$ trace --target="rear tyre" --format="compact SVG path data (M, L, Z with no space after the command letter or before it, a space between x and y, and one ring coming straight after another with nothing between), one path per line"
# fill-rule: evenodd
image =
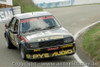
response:
M20 52L21 56L22 59L26 60L26 55L25 50L21 44L20 48Z
M8 49L15 49L16 47L11 43L10 39L6 36L7 46Z

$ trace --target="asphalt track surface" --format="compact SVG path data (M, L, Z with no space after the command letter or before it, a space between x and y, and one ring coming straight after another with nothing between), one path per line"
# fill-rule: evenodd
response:
M7 49L6 45L6 41L3 35L4 33L5 27L4 29L4 25L2 22L0 25L0 67L84 67L85 66L81 66L77 65L78 64L80 63L78 62L77 61L73 56L65 56L53 58L38 60L31 61L27 60L27 61L21 59L19 51L16 49ZM67 7L61 8L45 9L43 9L52 13L52 14L56 16L57 20L58 19L62 26L63 26L67 29L74 35L80 30L85 27L95 22L100 20L100 5L85 5L83 6ZM92 62L91 59L87 58L86 54L85 56L83 55L79 55L81 51L81 48L80 51L78 47L77 49L77 52L81 59L82 60L85 62L90 63L88 62ZM69 66L71 65L68 65L73 63L78 63L74 66L73 65ZM53 64L55 65L45 65L46 63ZM77 44L77 48L79 45L80 44ZM28 65L31 63L32 63L32 65ZM61 64L64 63L64 65ZM66 62L66 66L65 64ZM61 65L58 65L59 64Z

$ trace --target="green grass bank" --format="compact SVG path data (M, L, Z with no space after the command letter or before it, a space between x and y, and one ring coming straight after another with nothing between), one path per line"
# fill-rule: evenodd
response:
M94 26L85 33L84 32L83 39L83 47L88 54L89 52L89 55L95 59L95 60L100 61L100 23Z
M21 6L21 12L24 13L29 12L42 11L42 9L35 5L32 1L33 0L13 0L13 5L16 6Z

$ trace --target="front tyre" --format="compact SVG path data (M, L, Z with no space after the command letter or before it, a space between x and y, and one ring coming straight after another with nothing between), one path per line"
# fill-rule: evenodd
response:
M26 60L26 55L25 50L21 44L20 48L20 52L21 56L22 59Z

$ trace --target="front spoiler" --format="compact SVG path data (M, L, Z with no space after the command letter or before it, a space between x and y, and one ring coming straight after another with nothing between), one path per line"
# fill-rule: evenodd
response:
M74 54L76 50L75 49L77 48L73 47L72 49L67 49L63 50L63 49L59 51L49 52L36 54L26 54L26 59L39 59L48 58L61 56L68 55L73 55Z

